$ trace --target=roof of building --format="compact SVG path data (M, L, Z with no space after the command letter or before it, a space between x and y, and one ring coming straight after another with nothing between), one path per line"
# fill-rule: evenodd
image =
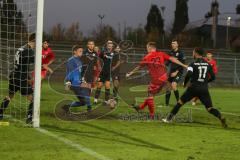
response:
M232 13L223 13L218 15L218 25L225 26L227 26L227 21L228 17L231 17L231 22L230 26L235 28L236 27L240 28L240 14ZM203 19L191 22L187 24L184 30L189 30L191 29L200 27L204 25L212 25L213 18L211 17L209 18Z

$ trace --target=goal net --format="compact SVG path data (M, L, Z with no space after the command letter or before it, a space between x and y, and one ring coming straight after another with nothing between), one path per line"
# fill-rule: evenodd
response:
M42 18L37 18L37 16L42 16L42 12L37 11L40 6L43 10L43 1L33 0L0 0L0 70L0 91L1 107L0 111L5 113L4 114L0 113L0 118L4 120L13 119L24 121L28 118L27 113L36 111L33 118L33 126L38 127L39 125L39 114L40 91L37 85L34 90L31 87L31 74L35 69L35 76L38 77L39 69L41 66L41 54L37 54L41 51L42 31ZM34 39L33 34L37 34ZM37 79L35 83L39 83Z

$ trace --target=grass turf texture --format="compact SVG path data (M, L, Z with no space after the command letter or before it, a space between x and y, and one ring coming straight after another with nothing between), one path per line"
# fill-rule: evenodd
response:
M182 123L164 124L157 121L123 121L118 119L119 114L128 113L135 113L133 110L129 109L125 103L121 101L117 109L109 115L99 119L86 122L73 122L61 121L55 118L53 112L55 104L59 101L63 99L69 98L69 95L60 94L63 87L57 84L51 88L45 82L42 87L41 114L41 127L61 137L66 138L76 143L91 149L100 154L114 160L190 160L194 159L199 160L217 160L221 159L238 160L240 155L239 151L240 145L240 115L239 100L240 90L236 89L226 89L212 88L211 91L214 105L223 112L227 112L224 116L226 116L230 129L222 129L218 120L204 110L203 106L199 105L193 108L193 123ZM10 126L0 126L0 140L1 144L0 155L1 159L8 160L13 159L36 160L42 159L61 160L75 159L88 160L94 160L95 158L55 139L39 132L32 128L26 127L21 124L10 119L4 119L10 121ZM17 95L14 101L15 105L12 103L9 107L7 113L11 112L13 117L23 119L26 103L22 97L21 108L18 101L20 97ZM164 97L160 96L156 98L157 106L164 102ZM189 103L182 108L181 113L187 112L187 107L192 107ZM170 109L162 108L157 108L157 112L166 112ZM174 95L171 96L171 104L175 103ZM2 90L2 94L6 93L8 90ZM145 89L142 85L138 90ZM128 87L123 88L123 92L128 89ZM129 99L134 98L129 94ZM184 92L181 88L180 93ZM237 115L227 114L233 113ZM0 99L3 99L3 94Z

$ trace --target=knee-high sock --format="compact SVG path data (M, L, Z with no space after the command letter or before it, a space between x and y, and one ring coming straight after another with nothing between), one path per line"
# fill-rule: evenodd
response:
M118 94L118 87L114 87L113 90L113 94L114 98L117 98Z
M110 97L110 89L105 89L105 101L108 101Z
M167 91L166 94L165 99L165 103L168 107L170 99L171 95L171 91Z
M220 112L216 109L215 108L211 108L209 111L209 113L213 115L219 119L221 120L221 116L222 117Z
M178 112L182 105L183 104L177 103L174 107L170 113L167 118L169 121L172 120L172 119Z
M148 104L148 99L145 99L143 103L140 105L139 106L139 107L142 111Z
M95 93L95 99L98 99L100 96L101 92L101 88L97 88L96 92Z
M148 107L150 115L150 118L153 119L154 119L154 108L155 110L154 103L154 99L152 98L148 98L148 102L147 100L148 104Z
M8 106L10 102L11 101L7 98L4 98L3 102L1 104L0 111L0 115L2 115L4 111Z
M33 115L33 102L30 102L29 107L28 105L27 118L31 118Z
M176 90L174 92L176 100L178 101L179 99L179 92L180 91Z

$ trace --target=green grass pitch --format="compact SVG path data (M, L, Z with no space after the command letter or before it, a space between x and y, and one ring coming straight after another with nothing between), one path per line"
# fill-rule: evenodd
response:
M58 93L45 82L42 87L41 110L41 128L46 130L56 137L44 134L38 130L26 126L10 118L4 119L10 121L10 126L0 126L0 160L11 160L15 159L26 160L70 160L74 159L87 160L92 160L99 159L94 154L85 150L86 148L100 155L105 156L101 159L124 160L221 160L239 160L240 154L240 108L239 101L240 89L224 88L225 89L216 88L210 88L214 105L223 112L229 125L229 129L223 129L217 119L205 111L202 105L194 106L192 110L193 123L182 123L164 124L157 121L123 121L118 116L125 113L134 114L135 112L127 107L125 103L121 101L117 109L108 115L99 119L93 120L86 122L72 122L57 120L53 113L55 104L68 96ZM21 107L19 107L19 95L9 107L7 112L17 119L24 119L23 115L19 114L20 110L24 111L26 104L23 97ZM164 98L160 96L156 98L157 107L164 101ZM191 105L187 104L182 109L180 114L186 112ZM162 108L157 108L157 112L166 112L170 109ZM171 104L174 105L175 101L174 95L171 98ZM65 143L56 136L69 141ZM7 93L4 89L1 93ZM76 147L82 146L82 150ZM59 90L64 87L59 86ZM75 144L69 144L70 141ZM1 99L5 95L1 95Z

